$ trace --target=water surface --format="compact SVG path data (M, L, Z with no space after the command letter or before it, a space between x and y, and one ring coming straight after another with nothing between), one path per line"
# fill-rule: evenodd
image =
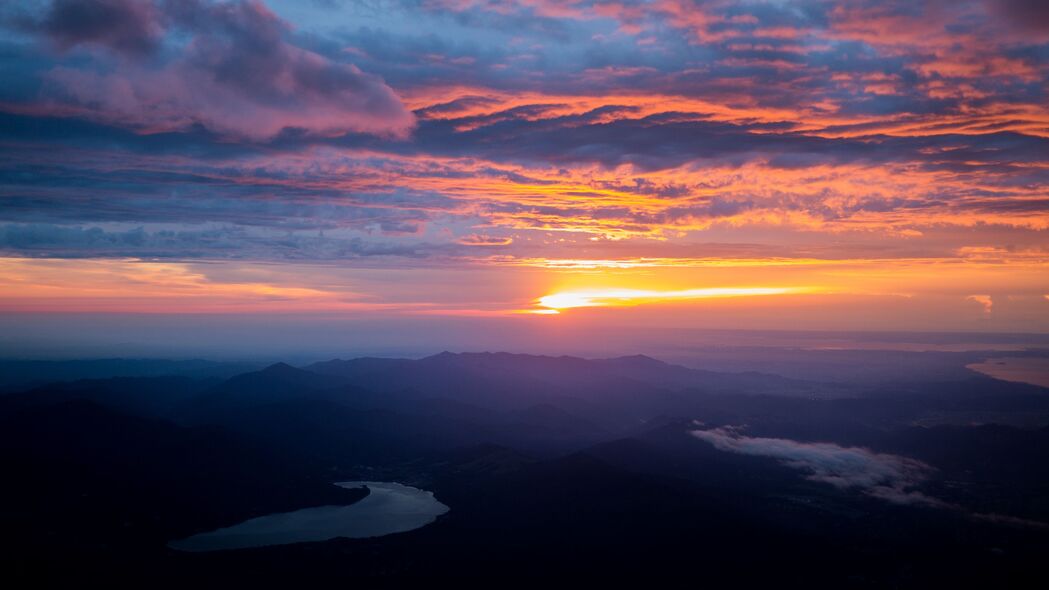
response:
M1001 380L1027 383L1049 388L1049 358L1041 357L1003 357L988 359L982 362L967 365L968 368Z
M196 535L169 543L169 547L185 551L207 551L235 549L327 540L339 537L356 538L374 537L416 529L431 523L439 516L449 511L449 507L436 500L431 492L393 482L339 482L334 485L346 488L369 487L370 494L354 504L343 506L324 506L268 515L251 519L236 525Z

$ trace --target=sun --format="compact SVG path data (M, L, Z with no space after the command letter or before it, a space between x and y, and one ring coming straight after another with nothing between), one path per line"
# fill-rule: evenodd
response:
M811 289L795 287L716 287L681 290L607 289L594 289L559 292L543 296L537 299L536 304L540 309L535 311L549 310L558 311L566 309L585 307L605 307L628 306L673 300L686 300L735 297L765 296L811 292Z

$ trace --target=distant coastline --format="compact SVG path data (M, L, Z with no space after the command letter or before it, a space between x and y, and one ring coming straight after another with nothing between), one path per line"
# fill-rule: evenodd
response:
M978 363L967 364L966 368L1000 380L1026 383L1042 387L1049 388L1049 358L1041 357L1002 357L988 359Z

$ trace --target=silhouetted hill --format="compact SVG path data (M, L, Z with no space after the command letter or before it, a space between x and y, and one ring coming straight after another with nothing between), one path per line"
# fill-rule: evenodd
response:
M50 405L75 400L86 400L130 414L151 417L167 417L181 405L198 396L217 384L215 379L192 379L184 377L115 377L108 379L90 379L55 383L39 387L24 393L10 394L4 400L8 402L29 405Z
M522 423L546 429L550 435L556 435L557 433L583 435L588 434L595 435L603 432L602 428L590 421L568 412L556 406L549 404L538 404L518 410L508 413L512 418Z
M640 421L665 413L688 415L695 409L697 396L705 392L760 393L774 392L778 395L810 395L819 385L754 373L737 375L693 370L641 356L593 361L569 356L555 357L502 353L469 353L455 354L447 352L417 360L393 359L360 359L348 361L330 361L308 366L306 370L347 379L357 387L375 392L387 392L386 401L441 397L493 410L518 412L535 407L551 407L593 423L597 428L614 430L633 427Z
M344 472L354 465L405 459L500 437L495 432L474 424L447 418L436 420L424 415L415 415L381 409L358 409L325 399L312 398L241 407L232 412L209 416L209 422L241 434L263 445L278 447L277 452L306 463Z
M117 377L151 377L176 376L197 379L225 379L257 368L258 364L242 362L219 362L200 360L186 360L182 361L151 359L99 359L95 360L64 360L60 361L38 360L0 360L0 393L20 391L50 383L91 379L105 379Z
M348 503L357 497L294 464L284 462L230 434L212 429L186 429L163 421L139 418L117 413L89 401L79 400L44 406L0 406L0 458L6 481L1 487L5 542L40 543L90 547L112 544L141 549L144 543L157 549L172 539L267 513L326 503Z
M181 421L192 423L207 423L242 409L277 403L318 398L352 398L356 392L345 379L298 369L284 363L278 363L260 370L235 376L219 384L196 398L189 400L176 410L175 416Z
M7 550L28 573L133 580L137 586L201 584L404 587L417 580L473 586L606 585L674 586L680 583L775 587L899 587L979 584L1016 586L1022 574L1036 572L1049 548L1049 534L1039 522L1049 521L1048 428L1020 428L1009 424L1045 424L1049 400L1045 389L981 377L877 383L850 388L760 374L693 370L641 355L599 360L499 353L441 354L417 360L370 358L320 363L303 369L280 363L217 381L174 377L123 377L59 383L0 398L0 506ZM429 490L452 510L422 529L370 539L347 539L198 555L168 551L167 540L270 513L359 498L330 484L347 479L402 482Z
M411 365L414 361L407 359L385 358L364 357L348 360L342 360L338 359L311 364L305 369L321 374L334 375L351 379L359 378L390 370L402 369Z
M306 370L355 379L375 380L379 376L389 377L396 373L454 373L458 376L468 373L476 379L501 380L519 379L531 384L536 381L563 388L589 386L618 378L666 389L747 390L753 393L797 394L804 395L813 392L814 384L761 373L723 373L697 370L667 363L643 355L595 360L566 356L557 357L504 353L443 353L417 360L399 359L357 359L346 361L336 360L310 365Z
M302 395L307 393L327 390L346 385L346 380L340 378L295 368L285 363L276 363L261 370L242 374L232 377L214 388L213 394L234 396L248 394L262 399L256 400L264 402L283 399L290 395Z

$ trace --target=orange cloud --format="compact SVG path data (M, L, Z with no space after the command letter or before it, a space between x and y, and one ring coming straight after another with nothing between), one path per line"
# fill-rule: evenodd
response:
M989 295L970 295L965 298L982 306L984 314L988 314L991 313L994 303L993 298Z

